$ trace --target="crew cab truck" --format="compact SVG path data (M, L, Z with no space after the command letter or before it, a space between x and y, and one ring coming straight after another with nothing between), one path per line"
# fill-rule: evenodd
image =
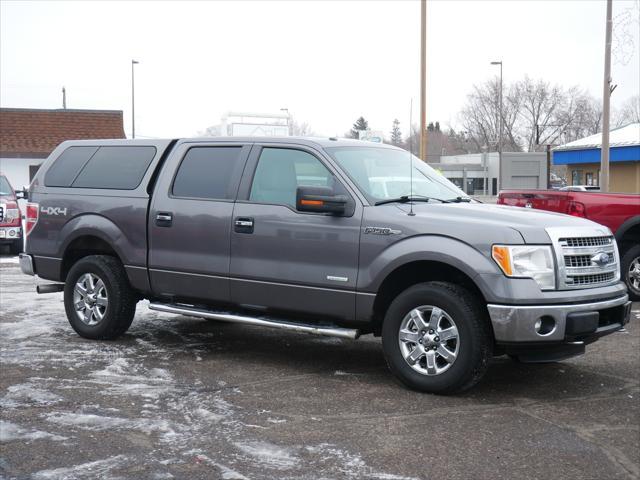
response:
M607 227L614 233L620 252L621 259L620 264L622 278L627 285L630 298L636 301L640 301L640 194L610 193L602 193L583 191L521 190L504 190L499 193L498 204L552 211L589 219Z
M352 140L238 137L211 139L80 141L63 142L42 165L29 188L26 227L28 233L26 252L19 259L23 271L57 283L38 285L41 292L63 290L67 320L78 334L89 339L115 339L131 326L138 300L148 299L152 310L354 339L363 334L381 335L384 355L391 371L405 385L424 392L453 393L471 387L482 377L493 355L508 354L522 361L552 361L583 353L587 344L623 328L631 312L625 283L620 282L616 241L608 228L578 217L477 203L422 161L395 147ZM394 178L394 193L404 178L405 195L391 197L371 179Z

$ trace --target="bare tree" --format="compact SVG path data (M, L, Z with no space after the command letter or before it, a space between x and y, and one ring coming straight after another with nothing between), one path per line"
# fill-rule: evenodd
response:
M469 150L473 152L480 152L485 148L492 150L497 150L499 131L499 97L500 81L496 78L479 85L474 85L472 92L467 97L467 101L460 114L460 118L463 129L468 133ZM504 151L518 151L520 148L515 130L517 115L520 109L520 97L516 86L507 86L503 92L503 135L502 142Z
M626 101L618 112L614 116L613 126L620 127L632 123L640 123L640 95L636 95L631 97Z
M291 118L289 125L290 134L294 136L312 136L315 134L313 130L309 124L305 122L298 123L295 119Z

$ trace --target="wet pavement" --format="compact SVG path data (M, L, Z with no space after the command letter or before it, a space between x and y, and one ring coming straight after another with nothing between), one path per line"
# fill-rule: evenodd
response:
M125 336L113 342L97 342L78 338L66 321L61 294L36 295L34 278L20 274L16 257L1 256L0 261L0 472L6 479L116 479L412 479L636 479L640 477L640 303L635 303L628 331L612 335L587 348L587 355L559 363L544 365L519 365L504 357L496 358L482 383L462 396L446 397L416 393L399 386L385 367L380 340L370 337L348 341L203 320L153 312L141 301L134 324Z

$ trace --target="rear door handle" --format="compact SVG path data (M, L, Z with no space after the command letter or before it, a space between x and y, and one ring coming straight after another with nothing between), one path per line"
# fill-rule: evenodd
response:
M172 223L172 213L170 212L158 212L156 215L155 222L157 226L162 227L171 227Z
M234 231L237 233L246 233L251 234L254 230L254 219L247 217L237 217L234 221Z

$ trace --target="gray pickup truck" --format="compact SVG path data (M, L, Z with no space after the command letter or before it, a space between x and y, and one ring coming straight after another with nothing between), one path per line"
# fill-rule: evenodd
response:
M48 158L29 187L26 215L27 248L20 258L22 271L57 283L38 285L40 292L63 291L67 318L77 334L90 339L115 339L131 325L138 300L148 299L151 310L354 339L363 334L379 335L389 368L403 384L418 390L439 393L459 392L472 386L483 376L493 355L507 355L524 362L555 361L585 352L585 346L602 336L622 329L629 318L631 305L620 277L617 245L609 229L578 217L477 203L426 164L395 147L341 139L237 138L158 140L76 141L62 143Z

